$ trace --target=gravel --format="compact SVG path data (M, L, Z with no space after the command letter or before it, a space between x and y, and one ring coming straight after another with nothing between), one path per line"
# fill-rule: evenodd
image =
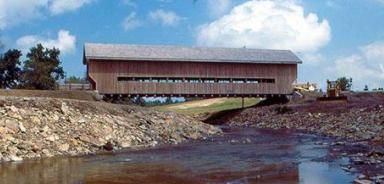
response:
M44 98L10 97L0 97L0 161L20 161L27 158L42 158L56 156L72 156L83 155L128 148L137 148L150 147L162 144L177 144L190 139L202 139L208 136L221 133L220 129L196 120L190 117L170 112L158 112L153 110L131 106L119 105L98 102Z

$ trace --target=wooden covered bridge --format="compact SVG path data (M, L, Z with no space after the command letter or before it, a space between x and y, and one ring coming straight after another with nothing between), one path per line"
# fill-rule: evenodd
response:
M90 44L84 45L84 58L83 62L87 67L87 74L91 85L91 89L96 90L103 95L146 96L169 96L198 97L217 97L224 96L251 97L281 95L291 94L293 90L292 84L296 81L298 64L302 63L300 59L289 50L266 50L242 48L211 48L168 46L130 45L104 44Z

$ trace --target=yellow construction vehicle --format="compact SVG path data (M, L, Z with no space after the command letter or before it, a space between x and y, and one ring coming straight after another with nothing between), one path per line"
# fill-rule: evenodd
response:
M317 100L321 101L338 100L347 100L347 97L345 96L341 93L342 91L340 85L337 81L331 81L327 80L327 91L325 96L317 98Z

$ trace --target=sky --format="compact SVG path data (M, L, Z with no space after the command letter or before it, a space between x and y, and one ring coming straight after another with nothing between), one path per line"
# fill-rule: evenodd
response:
M55 47L61 50L61 61L67 76L85 76L86 67L82 64L84 43L108 43L174 45L212 47L241 47L265 49L290 49L304 61L299 67L298 82L315 82L324 88L326 79L334 80L340 76L353 77L353 90L362 90L366 84L370 89L384 87L384 0L0 0L0 40L5 45L3 50L14 48L22 50L25 56L30 47L40 43L49 48Z

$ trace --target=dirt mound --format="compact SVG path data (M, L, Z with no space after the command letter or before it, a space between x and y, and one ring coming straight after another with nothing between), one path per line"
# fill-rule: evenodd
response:
M215 120L233 126L247 126L261 128L284 129L296 129L328 136L341 140L334 144L339 145L357 147L357 150L347 154L351 159L352 164L345 168L346 171L352 171L357 169L372 177L370 179L374 181L378 178L381 178L384 170L384 153L383 149L384 141L384 93L347 93L348 101L327 101L321 102L308 98L304 100L283 105L275 105L250 108L222 115ZM343 158L347 153L343 152Z
M20 89L8 90L0 89L0 96L4 96L25 97L45 97L54 98L73 99L78 100L95 101L95 93L90 91L75 91L55 90L24 90Z
M338 113L343 112L350 109L357 108L364 108L384 104L384 93L376 93L372 92L368 93L363 93L349 92L344 94L348 100L346 101L341 100L331 101L317 101L316 98L320 95L311 93L304 94L304 98L300 100L290 102L287 106L291 108L295 111L303 112L320 113L333 113L331 112Z
M0 97L0 161L18 161L24 158L32 158L49 157L59 155L77 155L90 154L105 150L116 150L127 148L153 146L159 144L176 144L189 139L194 139L203 138L213 134L220 133L220 129L214 127L196 120L191 117L170 112L160 112L144 108L98 102L94 102L51 98L11 97Z

